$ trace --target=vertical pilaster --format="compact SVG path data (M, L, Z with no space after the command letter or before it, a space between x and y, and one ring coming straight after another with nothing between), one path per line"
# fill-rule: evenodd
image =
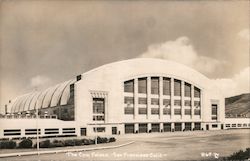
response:
M194 87L195 86L191 85L191 119L195 118L194 117Z
M163 129L163 123L161 121L160 126L160 132L161 132L165 131Z
M147 119L149 119L151 114L151 108L150 110L151 104L151 78L149 77L147 77Z
M184 93L184 89L185 85L184 81L181 81L181 118L183 118L184 114L184 96L185 98Z
M159 118L162 119L163 115L163 77L159 77L159 100L160 114L159 112L160 116Z
M138 115L138 79L136 79L138 78L134 79L134 119L137 119Z
M148 132L151 131L152 132L151 128L152 129L151 123L148 123L147 126Z
M135 126L134 133L136 133L136 130L139 134L139 124L137 123L133 125L135 125L134 128Z
M174 115L174 80L175 79L171 78L171 85L170 83L171 89L171 95L170 93L171 97L170 95L171 107L171 113L170 118L173 119Z

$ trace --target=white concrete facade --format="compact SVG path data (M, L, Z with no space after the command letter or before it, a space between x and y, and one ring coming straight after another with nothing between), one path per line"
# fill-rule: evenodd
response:
M95 130L98 131L98 135L104 135L121 134L132 132L136 133L145 131L150 132L156 131L163 132L171 125L170 131L196 130L212 130L225 129L225 107L224 98L218 89L208 78L196 71L186 66L173 62L159 59L139 58L112 63L102 66L85 73L78 77L77 81L70 81L74 86L73 96L74 102L74 121L67 121L57 120L42 124L49 127L38 127L41 128L50 128L59 127L60 130L65 127L70 128L75 128L75 135L79 136L84 135L90 136L96 134ZM68 88L67 94L58 94L56 89L63 88L58 85L40 95L45 95L42 100L41 108L44 108L53 103L53 93L61 96L65 95L61 100L58 96L56 101L62 104L66 104L70 97L70 92ZM17 126L14 119L6 126L2 126L1 130L8 129L16 129L21 128L23 132L27 128L37 128L33 123L29 124L27 120L16 119L16 121L23 122L28 126ZM146 83L146 93L138 92L140 88L138 84L140 79L145 79ZM170 94L164 94L163 89L165 79L170 80ZM133 89L129 92L124 92L124 86L127 81L133 82ZM15 101L11 103L14 104L13 108L9 107L11 112L19 112L15 109L22 109L22 103L15 103ZM104 106L104 112L98 112L93 109L93 103L95 99L98 106ZM157 80L158 92L154 94L151 87L153 79ZM175 81L180 83L180 95L175 96ZM190 85L190 96L185 96L185 84ZM11 119L0 119L1 125L7 123ZM199 98L193 93L197 88L199 91ZM28 100L35 102L36 107L38 103L28 97L22 97ZM125 103L125 97L131 100L132 103ZM170 105L164 105L163 101L170 101ZM4 132L0 131L0 137L10 137L4 136ZM139 103L139 98L144 99L145 103ZM69 87L70 83L64 83L65 87ZM212 114L212 105L215 110ZM158 103L152 104L156 99ZM23 109L28 109L25 104ZM35 120L30 119L30 123ZM35 94L29 96L35 97ZM45 136L45 133L40 134ZM163 111L169 111L170 113ZM125 127L131 127L126 129Z

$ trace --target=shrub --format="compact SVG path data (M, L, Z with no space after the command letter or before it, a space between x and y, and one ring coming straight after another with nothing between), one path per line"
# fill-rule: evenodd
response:
M250 148L247 148L245 151L241 150L237 152L236 152L230 156L225 159L227 160L248 160L246 159L250 158Z
M81 139L74 139L75 146L81 146L83 143Z
M98 144L103 143L107 143L108 141L109 140L105 137L99 137L98 135L97 140L97 142Z
M33 144L31 139L23 139L19 144L19 148L32 148L32 144Z
M75 144L74 140L65 140L65 146L74 146Z
M65 146L65 142L62 140L54 140L52 144L51 143L51 147L64 147Z
M16 148L16 142L12 140L8 141L10 140L3 140L5 141L1 141L0 144L0 149L12 149Z
M51 145L50 140L47 140L39 142L39 147L42 148L47 148L51 147Z
M115 142L117 140L113 137L111 137L110 139L109 137L109 142Z

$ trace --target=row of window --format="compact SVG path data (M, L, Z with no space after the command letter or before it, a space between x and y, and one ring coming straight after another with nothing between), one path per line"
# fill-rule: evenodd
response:
M229 127L227 128L232 127L250 127L250 122L249 124L245 123L243 124L226 124L226 127Z
M16 136L21 135L21 129L5 129L4 132L4 136ZM39 134L40 135L41 133L41 129L25 129L25 135L35 135ZM48 129L44 129L44 134L59 134L59 128L46 128ZM62 134L75 134L75 128L63 128L62 130Z
M135 114L134 113L134 108L132 107L125 107L124 110L124 114L131 115ZM160 113L160 108L151 108L151 115L159 115ZM147 114L147 108L138 108L138 114L145 115ZM171 109L169 108L163 108L163 115L171 115ZM174 109L174 115L181 115L181 109ZM184 115L191 115L191 109L184 109ZM194 109L194 115L200 115L201 113L200 109Z
M158 123L151 123L151 130L149 127L147 123L139 123L138 126L138 130L135 130L135 124L125 124L125 134L130 133L140 133L157 132L166 132L183 131L200 130L201 130L201 123L194 123L194 127L192 130L192 126L190 122L186 122L183 127L182 123L172 123L174 124L168 123L163 123L163 129L160 128L160 124Z
M127 106L134 104L134 97L130 97L126 96L124 98L124 104L129 105ZM147 98L145 97L139 97L138 100L138 104L142 104L146 105L147 103ZM159 98L151 98L151 105L159 105L159 100L160 102ZM170 106L171 104L171 100L169 99L163 99L163 105L166 106ZM174 106L181 106L181 100L174 100ZM184 105L187 106L191 106L191 100L184 100ZM200 101L194 101L194 105L195 107L200 106Z
M145 78L138 78L138 93L142 93L146 94L147 92L147 77L143 77ZM151 82L151 94L159 94L159 77L150 77ZM163 77L163 95L171 95L171 79L169 78ZM124 92L134 93L134 80L124 81ZM181 81L176 79L174 79L174 96L181 96ZM191 97L191 84L190 84L186 82L184 84L184 96L187 97ZM194 87L194 97L196 97L200 98L200 89L196 87Z

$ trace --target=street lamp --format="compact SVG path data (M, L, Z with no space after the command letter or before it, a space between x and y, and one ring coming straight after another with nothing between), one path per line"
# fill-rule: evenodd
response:
M37 135L36 139L37 141L37 151L39 155L39 135L38 122L38 116L39 118L38 111L38 107L36 110L36 125Z

